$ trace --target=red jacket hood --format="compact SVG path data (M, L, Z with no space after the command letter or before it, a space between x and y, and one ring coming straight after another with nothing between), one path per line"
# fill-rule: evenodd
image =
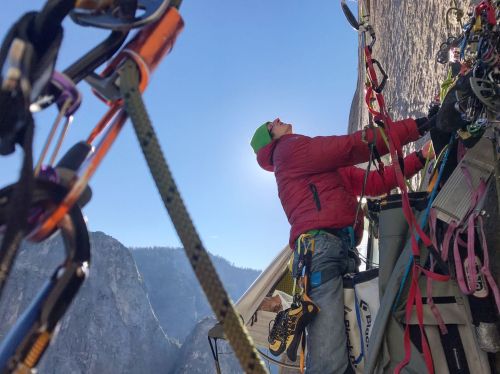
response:
M274 172L274 167L272 158L273 154L277 141L278 140L273 140L273 141L262 148L257 152L257 161L260 167L267 171Z
M262 148L257 152L257 161L260 167L267 171L274 172L275 170L273 159L273 154L275 150L276 146L280 140L289 138L290 137L297 136L297 134L286 134L278 139L273 140L273 141Z

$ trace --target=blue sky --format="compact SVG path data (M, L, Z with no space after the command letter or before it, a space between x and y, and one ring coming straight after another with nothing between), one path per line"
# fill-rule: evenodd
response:
M357 64L357 35L343 18L339 1L318 0L309 2L294 0L225 0L203 1L185 0L180 9L186 25L172 52L157 69L145 94L145 101L165 154L185 202L206 248L239 266L264 269L288 241L289 226L278 198L273 174L259 169L249 142L254 130L265 121L277 117L294 125L295 132L311 135L344 134L347 130L348 114L356 84ZM84 210L90 231L102 231L114 237L127 246L180 246L180 242L157 192L129 122L92 180L93 198ZM69 19L64 22L65 36L56 69L63 70L71 63L106 37L108 32L77 26ZM105 112L105 106L92 95L83 81L79 86L83 95L83 103L76 116L62 151L88 136L92 127ZM32 0L5 3L0 14L0 36L4 36L11 24L25 11L41 9L43 1ZM19 149L14 156L0 158L0 187L17 180L21 153ZM36 115L35 162L55 115L53 108Z

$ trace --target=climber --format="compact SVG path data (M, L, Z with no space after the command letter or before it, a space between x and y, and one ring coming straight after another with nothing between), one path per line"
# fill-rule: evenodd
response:
M274 172L281 202L291 227L289 242L291 248L297 251L299 236L307 248L314 240L314 250L309 271L311 281L308 295L321 310L307 328L307 348L306 373L342 373L352 371L348 358L344 321L344 313L342 275L348 272L356 272L359 261L352 248L360 242L363 229L362 213L356 218L357 198L362 192L365 170L353 166L370 160L370 146L372 142L380 154L386 154L388 150L379 129L367 128L349 135L310 137L293 133L292 126L277 119L271 122L266 122L257 129L251 141L251 146L256 154L259 165L265 170ZM392 136L397 137L402 145L415 141L435 124L434 116L429 121L426 117L415 120L409 119L395 122L392 128ZM386 167L381 171L373 171L368 174L365 192L368 196L378 196L387 193L397 185L394 167ZM426 158L435 156L429 142L420 150L404 158L404 173L406 178L410 178L424 166Z

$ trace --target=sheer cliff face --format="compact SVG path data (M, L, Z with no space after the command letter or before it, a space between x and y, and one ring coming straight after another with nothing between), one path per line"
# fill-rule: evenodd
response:
M194 323L207 316L212 315L212 311L185 254L182 249L162 248L134 248L131 252L143 277L147 292L153 308L161 325L170 337L179 341L183 342L193 329ZM242 295L259 274L257 270L237 268L221 257L211 256L214 265L230 297L235 301Z
M373 57L379 61L389 77L387 84L383 92L391 117L396 120L400 118L426 116L428 105L436 94L440 83L445 78L446 70L445 66L437 63L435 57L441 43L445 41L447 36L446 21L446 12L449 7L449 1L434 0L420 1L390 0L371 0L370 22L376 34L376 41L373 48ZM349 132L359 129L368 124L368 114L364 100L364 84L365 80L364 63L360 63L358 73L358 80L357 89L352 104L349 123ZM454 17L451 17L451 32L456 34L459 30L456 26ZM467 10L470 1L457 1L462 9Z
M96 233L91 236L92 257L89 276L83 285L60 325L60 331L53 345L49 347L39 366L40 373L135 373L170 372L180 348L165 335L152 310L141 279L128 249L112 238L101 233ZM17 318L63 258L62 241L57 237L44 242L38 247L29 246L20 253L2 298L10 301L0 303L0 338L4 336Z

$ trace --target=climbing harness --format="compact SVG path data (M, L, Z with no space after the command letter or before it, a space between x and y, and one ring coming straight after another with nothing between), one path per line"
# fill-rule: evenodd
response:
M300 343L301 345L300 360L299 364L300 370L303 373L305 366L305 353L306 337L305 328L314 318L321 311L308 296L308 291L312 284L312 276L310 269L312 258L314 251L314 237L315 233L307 233L301 235L297 240L297 247L293 259L292 275L293 279L293 288L292 292L293 300L292 305L288 308L277 313L276 317L269 333L269 347L270 351L273 355L278 356L286 351L287 356L291 361L295 362L297 358L297 351ZM299 282L302 282L299 291L298 286Z

